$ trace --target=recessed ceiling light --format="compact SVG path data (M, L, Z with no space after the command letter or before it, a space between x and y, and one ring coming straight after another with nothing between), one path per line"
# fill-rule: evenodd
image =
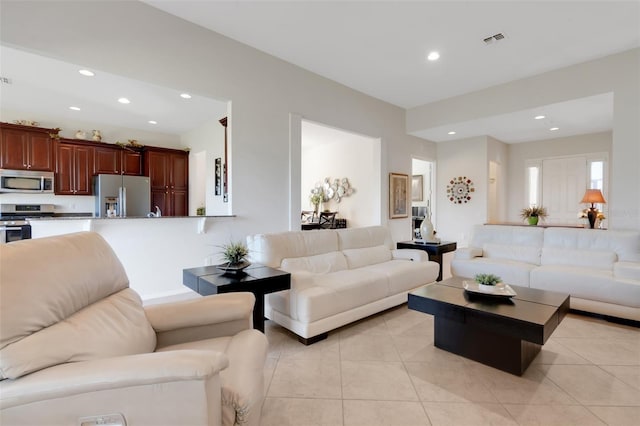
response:
M538 115L533 118L537 120L543 119L546 117L543 115Z
M123 97L118 99L118 102L124 104L129 104L130 102L130 100L126 98Z
M78 107L74 106L70 106L69 109L76 111L80 111L81 109Z
M185 99L190 99L191 97L191 95L187 93L184 93L180 94L181 97Z
M448 135L454 135L457 133L455 131L452 131L448 132Z
M548 130L552 131L556 131L560 129L557 127L553 127Z
M96 74L91 71L86 69L83 69L79 70L79 73L85 76L91 77L95 75Z
M437 51L433 51L428 54L427 59L430 61L435 61L439 59L440 58L440 54Z
M153 125L157 124L157 121L151 120L148 121L149 124L153 124Z

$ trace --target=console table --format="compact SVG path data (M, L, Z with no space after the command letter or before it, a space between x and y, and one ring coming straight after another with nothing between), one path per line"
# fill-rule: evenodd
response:
M183 270L183 285L204 296L232 292L252 292L256 298L253 314L253 322L254 328L264 332L264 295L270 293L290 289L290 273L254 263L238 274L228 274L214 266L192 268Z
M429 260L439 263L439 273L437 281L441 281L442 279L443 263L442 254L455 251L457 247L457 242L424 243L413 241L397 242L397 249L415 249L422 250L428 253Z

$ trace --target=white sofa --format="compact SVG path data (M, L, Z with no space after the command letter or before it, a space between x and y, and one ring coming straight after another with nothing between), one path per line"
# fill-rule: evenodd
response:
M470 247L457 250L451 264L452 275L471 278L478 273L491 273L499 275L505 283L571 294L571 308L640 322L640 231L597 230L576 228L519 226L479 225L475 227Z
M252 261L292 273L291 289L267 295L265 299L265 316L297 334L303 343L308 344L326 337L328 331L389 308L406 302L408 291L436 280L439 270L439 264L428 260L427 254L421 250L394 249L388 230L380 226L332 230L298 231L248 236L247 241Z

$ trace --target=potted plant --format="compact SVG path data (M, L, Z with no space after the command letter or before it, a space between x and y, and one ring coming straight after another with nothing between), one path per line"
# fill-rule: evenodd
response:
M539 206L533 206L521 210L521 216L523 219L528 221L529 225L537 225L540 219L544 220L544 218L548 215L545 207Z
M222 249L221 256L225 263L217 266L226 272L236 273L241 271L251 264L246 259L249 253L247 246L242 242L237 242L230 242L229 244L225 244L221 246Z
M478 285L480 290L489 293L493 293L496 285L498 285L501 281L501 277L491 274L476 274L474 278Z

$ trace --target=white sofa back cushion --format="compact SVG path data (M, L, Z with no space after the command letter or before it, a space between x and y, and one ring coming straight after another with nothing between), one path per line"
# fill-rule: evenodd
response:
M541 251L540 247L534 246L514 245L510 245L490 243L487 243L482 246L482 256L488 258L494 258L517 261L539 265L540 261Z
M390 250L395 248L392 244L391 236L387 228L380 226L372 226L368 227L342 229L336 230L338 238L339 250L345 250L381 246L385 246Z
M491 225L475 225L472 240L470 246L472 247L483 248L485 244L495 244L513 246L542 247L544 239L544 233L545 229L541 227L529 226L513 226Z
M386 245L380 245L380 246L351 249L347 249L343 250L349 269L355 269L370 265L386 262L392 260L392 253Z
M568 249L591 250L614 252L618 261L635 262L640 262L640 231L592 230L564 228L549 228L545 230L544 239L544 246L557 248Z
M330 253L320 254L318 255L283 259L280 268L285 271L293 273L302 271L309 272L316 274L324 274L348 269L347 261L342 252L332 252Z
M562 248L544 247L542 250L542 255L541 264L544 266L550 265L571 266L582 267L586 268L607 270L611 271L617 259L616 255L613 251L595 250L583 250Z
M338 238L335 230L317 230L313 231L296 231L267 234L259 234L247 237L247 245L250 253L250 257L252 261L271 267L278 268L281 266L283 260L299 257L305 257L338 251Z

